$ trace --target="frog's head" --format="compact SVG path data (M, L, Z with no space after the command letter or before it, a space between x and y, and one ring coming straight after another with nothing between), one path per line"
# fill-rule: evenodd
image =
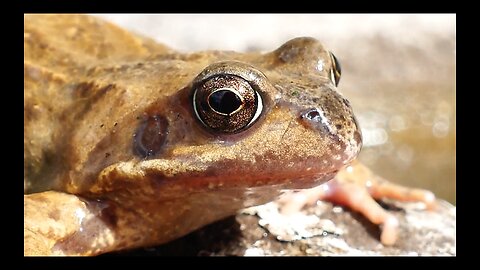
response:
M200 73L196 72L188 84L168 98L147 110L146 115L138 126L133 139L133 150L137 158L133 163L115 164L111 169L107 168L101 175L114 175L118 178L150 179L148 186L171 190L170 194L181 192L235 188L244 189L256 187L303 188L315 186L329 180L344 166L355 159L361 148L362 136L349 102L336 90L340 77L340 66L335 56L313 38L297 38L286 43L276 50L265 54L217 54Z

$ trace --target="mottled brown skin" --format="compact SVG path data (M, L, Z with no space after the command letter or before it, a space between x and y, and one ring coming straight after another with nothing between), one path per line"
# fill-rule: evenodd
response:
M77 15L26 15L24 30L25 61L24 72L24 174L25 196L25 255L93 255L117 250L156 245L175 239L211 222L233 214L239 209L268 202L276 198L282 190L313 187L332 179L336 173L356 157L361 147L361 134L348 101L337 91L332 76L332 58L323 45L313 38L296 38L267 54L212 51L182 54L150 40L127 32L111 24L92 17ZM208 129L197 119L192 107L192 91L201 76L224 73L237 75L258 86L264 107L259 119L246 129L234 134L222 134ZM139 148L140 139L152 150L148 156ZM317 118L313 120L306 117L313 109Z

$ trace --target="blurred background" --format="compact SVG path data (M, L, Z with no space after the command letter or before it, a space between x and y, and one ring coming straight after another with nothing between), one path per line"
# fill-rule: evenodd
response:
M175 14L146 15L94 14L140 34L146 35L182 52L205 50L268 51L273 50L289 39L300 36L311 36L320 40L336 55L342 66L342 77L338 88L351 102L363 132L365 144L359 159L381 176L400 184L432 190L437 196L456 204L456 82L456 16L452 14L292 14L285 15L267 14Z

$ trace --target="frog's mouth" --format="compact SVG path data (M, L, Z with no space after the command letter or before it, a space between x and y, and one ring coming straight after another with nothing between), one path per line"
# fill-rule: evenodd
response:
M320 162L315 158L299 159L295 161L268 162L269 156L258 157L258 161L254 163L246 162L226 162L218 163L209 167L203 174L193 178L191 183L197 181L202 186L206 184L211 187L228 185L232 187L249 187L274 186L285 189L297 189L310 188L324 183L332 179L336 174L346 163L339 161Z
M332 179L341 168L351 161L330 159L326 160L320 160L316 157L299 158L295 160L288 159L280 160L272 152L261 156L257 156L254 161L227 159L208 164L199 162L194 158L177 159L174 161L148 160L136 165L135 172L138 176L138 181L145 181L147 185L162 193L161 197L170 197L182 190L182 196L190 192L207 192L225 189L248 190L255 188L266 188L270 187L272 191L278 189L301 189L314 187L322 184ZM137 170L142 167L147 168L146 170ZM126 165L121 168L129 168ZM169 164L164 162L175 162ZM170 169L175 168L176 172ZM126 172L130 177L131 173Z

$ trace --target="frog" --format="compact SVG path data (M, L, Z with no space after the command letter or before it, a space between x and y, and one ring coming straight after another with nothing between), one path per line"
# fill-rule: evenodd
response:
M341 66L336 56L314 37L300 37L292 39L270 52L241 52L214 50L182 53L141 35L130 32L99 18L80 14L58 15L24 15L24 256L75 255L89 256L167 243L215 221L235 214L241 209L273 201L289 190L295 190L296 199L284 199L284 213L297 211L310 202L322 199L342 204L364 215L373 223L382 226L381 243L391 245L396 243L398 220L378 204L374 199L391 198L403 201L421 201L431 208L435 207L435 195L427 190L399 186L376 175L356 159L362 147L361 130L350 103L337 88L341 77Z

